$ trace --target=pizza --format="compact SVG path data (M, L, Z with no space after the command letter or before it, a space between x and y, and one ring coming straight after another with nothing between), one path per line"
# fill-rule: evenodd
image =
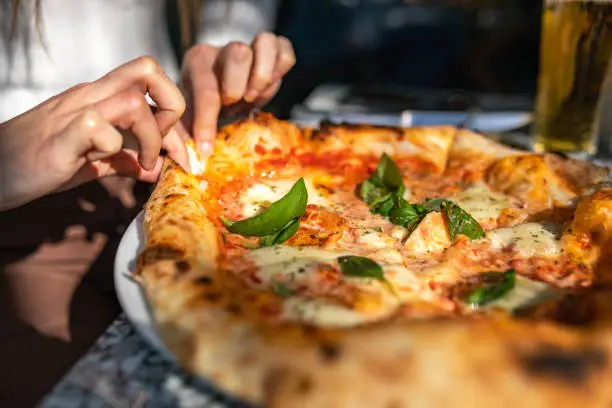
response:
M612 189L607 168L554 154L536 154L504 146L480 134L448 126L402 128L323 123L318 128L302 128L263 112L254 117L227 125L218 132L213 155L203 160L190 148L191 168L188 172L169 159L144 211L146 247L139 257L137 272L161 338L184 368L242 400L266 407L517 407L612 406L612 388L605 383L612 375L611 273L612 251Z

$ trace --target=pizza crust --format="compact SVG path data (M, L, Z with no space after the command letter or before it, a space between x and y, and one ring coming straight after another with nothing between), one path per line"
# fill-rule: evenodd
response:
M147 247L139 259L139 274L158 329L166 345L186 370L211 381L227 392L247 401L269 407L319 407L384 408L469 406L478 407L542 407L609 406L612 402L612 390L605 381L612 373L610 362L612 326L600 324L605 318L588 322L584 329L530 320L512 320L502 316L491 315L484 318L440 319L424 321L391 321L342 330L324 329L297 323L274 323L261 317L266 308L282 307L283 298L273 293L248 288L234 276L220 272L216 267L221 238L213 221L206 216L203 201L209 192L201 187L198 180L167 158L162 175L145 209ZM610 296L598 295L599 310L610 310Z
M583 333L534 322L515 322L502 319L425 321L408 323L392 322L342 331L324 330L295 324L267 325L245 311L262 299L253 300L254 292L230 285L222 288L204 289L192 280L169 284L160 278L174 279L181 274L172 261L160 261L149 274L157 277L143 281L148 294L154 293L154 310L176 310L170 314L155 314L159 329L166 344L187 370L213 382L225 391L242 399L269 407L397 407L430 406L535 407L546 406L575 407L588 402L588 406L604 406L612 402L612 393L605 381L612 373L608 363L610 332L600 331L595 339ZM181 293L185 300L183 307L173 308L168 302ZM167 297L159 294L160 284L169 292ZM221 295L212 301L211 292Z

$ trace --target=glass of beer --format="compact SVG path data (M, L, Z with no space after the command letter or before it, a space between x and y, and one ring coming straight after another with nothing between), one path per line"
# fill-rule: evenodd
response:
M594 155L597 149L603 84L605 79L612 50L612 0L544 0L540 56L540 69L533 130L533 147L536 152L558 152L576 155Z

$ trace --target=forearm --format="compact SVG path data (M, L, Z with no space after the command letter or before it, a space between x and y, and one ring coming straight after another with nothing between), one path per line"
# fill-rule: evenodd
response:
M203 2L201 13L201 23L198 31L197 42L218 46L223 46L232 41L239 41L249 44L260 31L273 31L276 20L277 0L208 0Z

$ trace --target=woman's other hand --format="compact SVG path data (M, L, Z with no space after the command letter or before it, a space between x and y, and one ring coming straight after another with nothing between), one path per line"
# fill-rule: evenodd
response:
M202 154L211 152L217 128L217 123L222 107L227 108L228 112L236 113L264 105L275 95L280 86L282 78L295 64L296 58L291 42L286 38L266 32L257 35L251 45L234 41L223 47L216 47L203 44L196 45L188 50L184 56L181 80L184 93L187 100L187 111L185 119L189 132L190 130Z
M162 164L160 149L164 148L174 160L187 167L187 150L174 126L185 110L185 101L175 84L166 76L158 63L152 57L141 57L118 68L96 81L78 85L54 97L23 114L0 125L0 209L13 208L50 193L71 188L97 178L115 175L128 176L151 182L158 178ZM147 93L157 106L152 108L146 100Z

